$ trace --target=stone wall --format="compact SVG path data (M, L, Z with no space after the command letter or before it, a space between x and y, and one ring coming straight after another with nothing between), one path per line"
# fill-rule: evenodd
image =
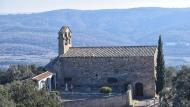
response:
M81 57L75 58L66 58L60 57L53 67L53 71L57 73L59 84L57 84L61 87L63 87L65 83L63 79L68 77L72 78L72 84L75 86L95 86L99 87L107 85L111 86L115 86L122 87L126 81L131 83L134 90L136 90L134 88L135 84L139 82L143 84L143 90L144 96L149 97L154 97L155 95L155 59L157 59L153 56L140 56L138 57L91 57L79 58ZM107 82L108 78L110 78L110 77L118 79L117 83L111 84Z
M90 99L84 99L80 100L68 101L63 102L63 106L66 107L126 107L126 103L127 99L126 95L121 95L117 96L111 96L102 98Z

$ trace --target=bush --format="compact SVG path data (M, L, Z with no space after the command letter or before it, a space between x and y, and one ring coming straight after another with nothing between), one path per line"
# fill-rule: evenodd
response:
M56 94L58 93L50 92L44 89L40 90L36 90L38 89L36 88L33 81L26 81L18 82L20 81L15 81L10 84L10 86L9 93L11 97L12 100L16 103L16 107L59 107L61 106L61 102L59 100L59 96Z
M37 66L33 64L34 65L10 65L10 67L6 70L0 69L0 84L5 84L10 83L14 81L21 81L27 79L28 79L35 76L36 75L40 74L44 72L45 68L43 67L42 66L37 68Z
M104 94L112 93L112 88L105 86L100 88L100 93L106 93Z

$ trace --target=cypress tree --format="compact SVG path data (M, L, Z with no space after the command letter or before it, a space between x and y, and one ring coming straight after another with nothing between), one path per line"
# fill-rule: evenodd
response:
M161 38L161 34L159 37L158 43L158 47L157 62L157 68L156 69L157 73L156 77L157 75L156 88L156 92L158 95L160 91L161 92L164 87L164 83L165 79L164 80L165 75L164 77L165 69L164 55L163 52L163 43Z

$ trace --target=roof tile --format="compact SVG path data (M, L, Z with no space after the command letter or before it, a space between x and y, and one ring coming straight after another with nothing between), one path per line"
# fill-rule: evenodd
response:
M51 75L52 75L54 74L48 71L45 72L40 74L32 78L32 80L34 80L38 81L46 78Z
M61 56L64 57L122 57L139 56L153 56L156 51L157 47L158 46L117 46L115 47L71 47L66 53Z

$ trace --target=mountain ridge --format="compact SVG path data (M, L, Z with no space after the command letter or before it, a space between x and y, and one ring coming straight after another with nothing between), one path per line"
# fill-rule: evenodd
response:
M21 13L0 13L0 15L24 15L37 14L49 12L60 11L64 10L65 11L95 11L110 10L127 10L142 9L178 9L176 10L190 9L190 7L181 7L183 8L179 7L181 8L173 7L174 8L167 7L169 8L165 7L156 7L152 6L154 7L141 7L127 8L117 8L103 9L88 9L90 10L86 9L72 9L74 8L59 9L52 10L37 12L31 12L25 13L27 12Z
M0 53L1 57L4 55L9 54L12 60L15 54L11 49L12 44L18 44L19 48L14 51L21 53L25 56L21 46L19 45L25 45L24 49L28 48L25 46L34 47L31 49L37 49L36 54L33 52L31 52L34 56L49 59L55 57L57 54L57 33L62 26L66 25L70 27L73 33L73 42L74 46L111 46L146 45L157 45L158 36L161 34L163 38L164 42L164 50L166 58L167 65L184 64L190 64L189 56L188 53L190 53L190 40L188 28L190 28L190 8L149 8L118 9L89 10L82 10L64 9L45 12L36 13L30 14L8 15L0 15L0 45L5 44L10 48L5 48L5 45L1 46ZM39 52L42 56L37 56L39 49L43 50ZM43 51L47 49L51 56L46 55L47 51ZM19 58L17 62L20 62ZM178 58L180 55L181 59ZM28 49L29 52L27 54L31 51Z

